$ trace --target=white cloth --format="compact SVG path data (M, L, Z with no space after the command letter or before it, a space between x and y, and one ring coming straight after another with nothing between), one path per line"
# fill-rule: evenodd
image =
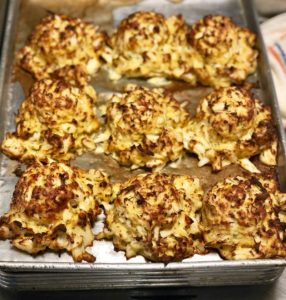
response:
M275 87L278 100L284 125L286 128L286 13L284 13L267 20L261 26L261 28L269 59Z

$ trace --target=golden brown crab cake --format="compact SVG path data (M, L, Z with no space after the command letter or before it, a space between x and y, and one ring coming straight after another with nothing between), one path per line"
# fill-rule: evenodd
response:
M26 162L36 160L45 161L49 158L61 161L68 161L76 155L80 155L84 152L95 148L93 137L99 126L99 124L96 114L94 104L96 100L96 96L95 92L91 86L86 86L82 88L70 85L60 80L49 79L45 79L35 83L31 89L28 97L23 101L16 117L16 132L8 133L1 146L1 150L8 156L13 159Z
M98 240L104 238L111 239L115 247L115 249L125 251L127 259L137 255L141 255L152 261L167 263L173 261L180 261L195 254L205 254L200 221L203 192L198 179L189 176L175 175L170 175L162 173L147 173L138 175L120 185L113 197L113 205L105 205L106 218L105 227L102 232L97 235Z
M223 258L230 259L248 259L278 257L286 257L286 248L283 228L279 214L279 210L277 205L277 185L276 180L269 176L261 176L246 174L248 175L227 178L213 186L205 196L203 207L202 219L204 227L204 237L207 246L217 249Z
M61 72L65 72L65 76L66 80L74 80L75 73L72 70L78 66L88 75L95 75L101 65L100 56L106 43L106 34L98 31L97 27L90 23L87 23L78 18L71 18L64 15L55 15L44 17L40 23L35 28L28 40L26 46L21 49L17 54L17 63L20 67L29 72L38 80L49 77L54 72L62 69Z
M145 77L149 78L154 77L174 78L186 80L192 84L197 82L192 70L193 67L202 67L202 61L201 57L190 45L187 39L190 29L184 20L182 16L173 16L166 18L161 14L155 12L143 11L139 11L130 15L122 21L117 29L111 37L103 57L106 60L110 78L117 81L121 76L136 77Z
M274 206L274 209L277 214L278 212L278 216L283 232L283 238L284 244L286 241L286 193L282 193L278 191L275 194L275 198L276 202Z
M276 165L277 149L277 137L276 132L272 123L270 108L264 105L253 97L249 91L242 88L234 87L221 88L212 92L200 101L195 118L191 120L187 128L184 140L186 149L198 155L200 161L199 166L210 164L215 171L220 171L223 167L233 163L239 163L246 169L252 172L260 172L250 161L249 158L260 153L260 160L267 165Z
M69 84L81 87L87 86L91 79L91 76L87 73L86 72L84 67L80 65L68 65L64 67L56 70L52 73L51 72L51 77L55 79L61 80L67 82L67 84Z
M129 166L134 169L139 167L156 168L161 168L169 161L173 161L179 159L183 153L183 133L182 128L188 124L189 117L187 113L173 97L171 94L162 89L151 89L129 85L125 93L118 95L113 95L107 106L106 120L107 124L107 130L104 134L105 141L103 145L105 153L110 154L122 165Z
M83 260L90 262L94 262L95 258L92 254L87 252L86 248L93 245L94 235L92 231L93 224L100 213L99 202L104 201L106 202L111 195L111 186L106 175L100 171L92 170L87 171L61 163L52 162L46 165L39 164L31 165L23 174L16 185L9 211L0 218L0 237L3 239L11 239L12 246L31 254L35 254L50 249L56 251L60 251L65 250L70 253L75 261L79 262Z
M251 74L255 72L257 65L257 61L258 51L255 49L256 37L254 33L247 29L236 25L229 17L218 15L213 16L209 14L191 26L191 33L189 37L190 44L198 51L203 58L203 67L194 68L194 71L200 83L204 85L208 85L216 87L227 87L234 83L241 83Z

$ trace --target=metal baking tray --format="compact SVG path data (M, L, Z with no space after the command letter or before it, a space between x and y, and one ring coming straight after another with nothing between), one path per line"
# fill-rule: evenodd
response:
M173 286L200 286L254 284L263 284L272 282L280 276L286 264L286 259L270 259L231 261L222 260L215 252L202 256L196 255L179 263L164 264L147 262L140 255L127 261L123 252L114 252L112 243L107 241L96 241L90 250L97 258L96 263L74 263L69 255L64 253L60 255L50 252L34 257L11 248L9 241L2 241L0 245L0 286L15 289L89 289ZM274 120L279 136L279 164L277 168L281 189L286 190L286 142L270 71L252 0L196 0L174 1L163 0L125 1L121 0L106 1L106 5L102 5L103 1L88 0L84 1L40 1L33 0L29 6L28 1L10 0L7 12L5 33L0 66L0 141L6 132L14 130L14 116L31 82L31 78L20 78L21 84L13 77L13 58L15 49L22 46L27 34L31 29L48 10L74 15L101 25L104 29L109 30L129 14L138 10L154 10L168 15L181 13L189 24L208 14L223 14L232 17L236 23L246 26L258 35L259 65L257 73L249 79L253 82L259 81L254 90L261 100L272 107ZM10 160L0 153L0 215L7 211L17 178L13 171L18 166L17 162ZM204 183L217 180L237 171L232 166L217 174L212 174L209 167L197 168L195 165L198 160L190 158L184 167L166 168L168 172L196 174ZM103 167L109 173L116 168L117 177L113 176L115 181L129 176L130 172L113 164L105 157L87 154L72 163L84 167ZM144 81L124 80L114 85L100 77L92 82L96 90L103 95L121 89L124 84L130 81L144 84ZM180 85L175 88L178 98L188 98L191 94L193 99L197 99L208 90L204 88L196 88L184 91L185 87ZM94 232L98 232L103 227L103 215L95 225ZM81 6L81 10L75 7L68 8L72 3ZM187 106L192 109L194 102ZM101 3L100 8L95 5Z

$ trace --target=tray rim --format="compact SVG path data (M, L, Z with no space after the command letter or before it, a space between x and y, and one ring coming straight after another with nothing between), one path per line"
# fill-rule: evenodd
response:
M26 272L31 271L36 272L40 272L44 270L47 272L54 272L79 271L87 272L100 271L128 271L148 271L146 270L163 272L174 271L179 271L196 269L215 268L247 268L252 267L265 268L269 267L278 268L282 268L286 267L286 259L257 259L255 260L230 260L208 261L180 262L175 263L175 262L165 265L161 263L146 262L142 263L85 263L63 262L46 262L42 263L36 262L0 262L0 267L1 271L7 271Z

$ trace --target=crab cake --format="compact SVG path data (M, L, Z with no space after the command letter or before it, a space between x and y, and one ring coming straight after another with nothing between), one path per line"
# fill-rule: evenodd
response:
M249 91L245 89L236 87L229 87L227 88L221 88L212 92L200 101L195 118L190 121L185 138L185 147L190 151L198 155L200 161L198 166L202 166L209 163L215 171L220 171L223 167L233 163L239 163L246 169L252 172L260 172L250 161L249 158L260 153L260 160L267 165L276 165L277 147L277 136L271 118L271 113L270 108L265 106L259 101L253 98Z
M87 77L96 73L101 65L100 56L105 45L106 38L106 34L99 32L97 27L92 24L84 22L78 18L71 18L64 15L49 15L43 19L35 28L33 32L30 36L25 47L20 50L17 54L17 64L22 68L30 73L38 80L50 77L53 72L58 71L64 74L65 80L75 80L76 73L74 72L74 68L81 68Z
M198 51L203 58L203 68L198 67L193 69L201 84L217 87L227 87L234 83L240 83L245 80L247 76L255 72L257 65L257 61L258 51L255 49L256 37L254 33L247 29L234 24L230 18L225 16L218 15L214 16L206 16L191 26L191 33L189 36L190 43L195 50Z
M12 246L31 254L35 254L50 249L56 251L65 250L70 253L76 263L84 260L88 262L93 262L96 258L85 250L87 247L92 246L94 239L94 235L92 229L94 222L101 211L99 207L98 201L108 201L107 199L111 194L111 187L108 179L102 172L93 170L85 171L75 167L70 167L66 164L53 162L46 165L36 164L29 167L22 175L17 184L14 192L10 210L0 218L0 237L3 239L11 239Z
M275 198L276 202L274 206L274 210L278 213L278 217L280 222L280 224L283 230L283 238L284 244L286 241L286 193L282 193L278 191L275 194Z
M279 214L280 209L277 205L278 194L276 180L268 176L255 176L247 174L248 175L228 178L214 185L206 195L203 204L203 210L202 217L204 228L204 237L207 246L217 249L222 257L229 259L250 259L261 258L282 257L286 257L286 248L283 228Z
M60 161L68 161L76 155L81 155L84 151L95 149L95 144L92 138L99 127L99 123L95 111L94 104L96 100L96 94L92 87L88 86L81 88L69 85L63 81L51 79L45 79L35 83L31 89L28 97L23 101L16 117L16 132L8 133L2 144L1 149L5 154L11 158L21 161L28 162L35 160L45 161L49 158Z
M201 254L205 253L202 237L200 219L203 192L198 179L187 176L162 174L158 173L150 173L137 175L118 187L118 191L114 193L114 198L113 205L106 206L106 216L105 227L102 232L98 234L97 239L107 238L112 240L115 247L115 249L125 251L127 259L137 255L141 255L151 261L162 262L180 261L197 253Z
M51 77L55 79L61 80L67 83L68 84L74 85L80 87L82 87L87 86L91 79L91 76L87 73L86 72L84 67L80 65L68 65L66 66L56 70L52 73L51 72Z
M161 14L155 12L139 11L130 15L122 21L117 29L109 40L107 48L102 57L106 60L110 78L117 81L121 76L136 77L162 77L182 79L194 84L196 83L196 79L191 68L203 66L201 57L189 44L187 38L190 31L189 27L185 22L182 16L173 16L166 18Z
M190 26L184 20L182 16L173 16L166 18L161 14L155 12L139 11L132 14L122 21L117 29L108 41L102 57L106 60L109 77L113 80L118 80L121 76L136 77L155 77L152 82L160 82L157 77L171 78L183 80L193 85L202 84L216 87L229 86L233 83L241 83L256 70L258 52L255 48L256 36L249 30L234 24L230 18L223 16L207 16Z
M182 128L188 124L188 114L173 97L172 94L168 93L162 89L151 89L130 85L128 85L126 93L113 96L107 106L106 120L107 124L107 131L104 136L106 140L103 145L105 153L110 154L122 165L129 166L134 169L139 167L156 168L161 168L169 161L173 161L179 159L183 152L183 137Z

